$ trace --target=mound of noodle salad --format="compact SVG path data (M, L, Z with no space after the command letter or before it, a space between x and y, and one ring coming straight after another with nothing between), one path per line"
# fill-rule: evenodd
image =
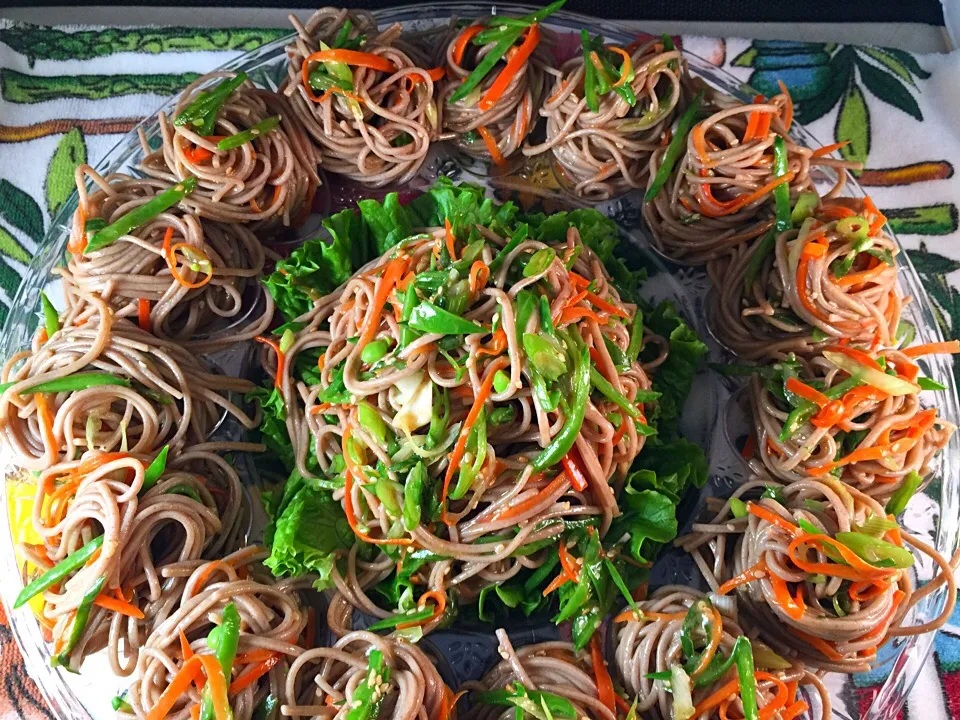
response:
M546 137L543 143L529 144L523 149L526 156L551 151L562 173L572 182L575 195L597 200L607 199L632 188L645 188L652 153L660 148L682 99L688 79L680 55L669 36L646 42L637 42L625 49L614 45L605 45L602 37L591 37L583 30L581 53L569 59L558 68L548 67L547 72L553 79L540 112L546 119Z
M520 17L494 13L420 27L380 25L370 12L326 7L294 25L278 90L267 73L227 71L200 76L139 138L141 155L127 174L76 167L77 203L57 279L35 298L40 318L0 369L0 443L10 462L8 506L22 585L9 610L39 632L49 664L72 673L108 667L118 690L111 707L123 720L452 720L456 718L635 720L828 720L845 699L828 693L829 674L874 671L898 639L937 630L955 610L957 564L897 520L934 477L957 426L932 403L943 386L928 356L960 353L960 341L914 343L909 302L898 285L899 248L872 199L841 197L852 163L792 140L793 102L788 90L744 104L696 80L668 34L621 45L567 27L559 1ZM701 307L724 360L714 364L744 414L741 469L714 448L710 458L682 432L708 437L715 402L701 368L709 349L672 300L668 274L622 235L643 216L655 251L687 267L680 279L714 286ZM484 165L492 188L523 188L514 201L454 178ZM497 653L486 662L474 633L494 627ZM713 470L712 496L693 508Z
M618 241L616 226L594 210L530 216L486 199L479 188L442 183L405 207L390 195L381 203L368 200L325 221L333 242L307 242L265 281L290 322L262 341L272 383L254 393L264 411L263 440L284 458L291 476L269 505L276 526L269 566L281 575L314 570L337 592L327 616L332 630L349 631L354 608L380 619L376 627L416 624L426 633L447 623L460 605L474 605L481 616L496 610L507 587L524 596L528 613L550 605L559 596L558 622L582 615L575 642L583 648L617 596L624 577L640 578L661 545L676 534L675 504L687 487L705 482L705 462L701 450L676 438L676 421L704 348L669 303L653 308L638 298L626 301L601 260L602 254L630 292L638 278L610 253ZM571 552L596 562L597 586L572 583ZM337 289L315 298L316 267L341 268L342 276L322 279ZM304 523L320 514L330 523L329 537ZM674 474L669 488L661 484L656 471L665 464ZM361 251L372 235L380 255L368 259ZM644 524L654 507L664 515ZM658 374L671 381L658 390Z
M516 153L535 126L536 110L541 101L546 69L552 60L546 46L550 41L549 32L538 25L564 3L556 2L524 18L520 24L511 18L504 20L495 15L477 19L464 27L454 26L450 37L445 39L441 61L445 74L439 92L443 132L451 134L458 148L469 154L501 166L506 165L505 160Z

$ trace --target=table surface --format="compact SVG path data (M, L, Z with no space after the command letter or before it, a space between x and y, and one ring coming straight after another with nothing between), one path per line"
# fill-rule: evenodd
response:
M629 24L650 33L696 34L717 37L742 37L877 45L898 48L919 53L943 52L953 49L945 27L918 23L873 22L869 23L773 22L638 21L628 20ZM284 27L291 12L305 19L310 14L310 10L274 8L230 8L227 13L223 7L158 7L55 6L51 7L17 7L0 9L0 17L40 24L123 25L181 25L211 27Z

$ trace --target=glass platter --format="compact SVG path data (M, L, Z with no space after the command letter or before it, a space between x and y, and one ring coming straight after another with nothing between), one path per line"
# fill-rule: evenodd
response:
M0 571L7 580L0 591L30 676L36 681L56 717L83 719L113 717L110 701L129 681L112 676L104 653L87 659L79 676L50 667L48 647L29 607L10 611L19 589L24 562L15 554L15 542L29 541L33 478L13 468L9 454L0 455L5 513L0 531ZM689 523L708 495L727 496L748 474L735 444L748 428L736 394L740 383L702 368L686 406L682 426L685 437L709 450L711 480L699 498L689 496L680 508L680 521ZM633 255L651 271L643 292L651 300L672 299L711 349L711 361L729 361L729 355L711 336L705 320L710 299L706 275L701 268L682 268L666 262L654 253L640 219L641 193L635 192L601 203L598 207L617 221ZM500 200L512 199L526 208L534 204L547 210L583 203L568 193L548 162L536 161L494 174L436 144L410 189L427 187L438 174L483 185ZM38 324L39 290L46 289L56 305L61 296L52 268L64 258L70 220L78 204L75 193L52 223L13 302L11 312L0 339L0 354L4 359L27 345ZM949 556L957 545L960 516L959 482L942 480L960 477L960 436L954 434L925 493L913 498L904 517L904 527ZM933 635L898 638L883 648L878 661L890 674L869 709L861 716L850 693L840 693L844 677L828 675L836 718L892 719L900 710L930 652ZM480 676L498 660L492 626L460 624L427 636L421 644L437 661L440 673L451 687ZM473 18L495 10L486 4L420 4L375 12L381 27L398 21L411 33L431 30L455 17ZM899 253L902 294L913 297L903 316L917 327L917 343L941 340L933 309L905 252ZM265 45L220 68L225 71L245 70L257 85L275 90L286 75L285 39ZM560 36L559 48L574 47L582 27L623 45L636 38L614 24L567 12L558 12L543 23ZM956 385L949 357L934 355L920 360L923 373L949 385L935 399L943 416L956 422L960 416ZM700 57L684 52L690 72L719 90L749 102L756 92ZM668 551L655 568L651 584L696 583L693 563L680 551ZM131 171L142 155L136 131L130 132L96 167L102 173ZM516 627L506 626L516 646L551 639L562 633L545 618L520 619ZM233 375L255 371L250 344L205 358L220 371ZM315 234L318 217L360 196L334 187L299 234L299 241ZM946 596L943 588L920 602L908 618L908 624L919 624L937 616ZM254 503L259 496L252 464L241 457L238 461ZM931 562L917 559L917 579L921 583L934 576ZM149 140L157 141L159 132L153 115L140 124ZM521 15L534 9L523 5L497 5L496 13ZM821 146L804 128L795 126L792 133L801 144ZM834 185L829 168L813 173L820 190ZM249 527L248 542L257 542L262 524L262 511ZM855 182L848 182L843 195L862 196L863 192ZM217 434L237 435L229 423L223 423ZM176 102L171 97L159 110L170 111Z

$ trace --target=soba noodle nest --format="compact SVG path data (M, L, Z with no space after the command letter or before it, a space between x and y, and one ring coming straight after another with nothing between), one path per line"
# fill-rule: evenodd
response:
M217 112L212 134L205 138L191 124L176 125L174 119L211 87L210 80L234 78L234 73L211 73L198 78L180 94L172 119L162 113L158 116L162 146L152 151L143 129L139 130L144 156L139 167L149 176L174 184L188 177L197 177L197 188L180 203L200 217L227 223L253 223L255 228L265 230L302 223L309 211L319 180L316 171L317 157L303 127L283 96L255 88L249 80L233 91ZM218 142L244 131L273 116L279 116L280 124L234 149L218 150Z
M495 82L505 67L505 59L494 66L473 92L465 98L451 104L450 98L483 58L493 51L496 41L479 46L470 43L462 56L458 58L456 48L460 31L454 26L454 32L443 47L443 54L439 64L446 69L446 77L438 84L442 131L452 133L456 147L470 155L489 162L495 162L480 133L487 132L496 145L500 158L507 158L515 154L536 125L536 111L542 100L546 71L552 62L550 46L552 38L547 30L530 58L523 63L498 99L491 107L483 109L481 98ZM482 24L482 19L473 25Z
M572 643L559 641L540 643L514 649L505 630L499 628L496 632L499 643L498 652L503 659L478 682L466 682L461 689L482 692L493 690L510 689L517 682L528 691L543 691L570 700L576 712L576 717L594 718L598 720L616 720L616 716L600 701L590 653L576 651ZM518 711L515 707L492 706L477 703L463 715L464 720L511 720Z
M920 634L939 628L949 619L956 600L954 574L960 551L949 564L935 549L901 529L886 540L901 543L932 561L939 571L937 577L916 590L909 570L870 565L873 580L852 582L844 578L850 569L852 551L842 557L844 563L834 563L840 543L830 540L840 533L861 529L871 518L883 520L887 517L883 506L871 497L835 479L798 481L783 487L762 478L743 483L732 495L741 501L757 497L763 489L776 488L749 502L747 516L733 517L730 502L717 499L707 506L716 514L705 523L694 524L690 534L677 539L675 544L692 553L712 589L724 592L720 584L734 578L741 616L751 618L751 628L766 645L785 657L822 670L846 673L867 671L875 660L877 649L894 637ZM917 602L947 584L946 604L934 620L916 625L903 624ZM817 533L809 534L800 525L817 529ZM788 592L791 608L783 605Z
M756 271L756 253L765 251L764 239L738 245L729 254L710 262L707 267L719 301L708 304L711 328L720 341L744 359L781 360L789 353L807 357L842 338L855 344L869 345L876 340L881 347L895 346L903 301L897 289L896 257L900 247L873 223L880 222L859 200L838 199L814 212L815 220L801 229L778 233L773 247ZM863 236L839 231L856 223L858 229L871 225L872 232ZM810 243L824 247L814 255L808 255ZM746 288L748 272L754 281ZM849 264L846 272L837 269ZM836 215L849 215L841 220Z
M550 150L562 170L574 184L575 194L594 200L603 200L631 189L645 187L651 154L661 147L664 131L670 127L682 98L685 78L685 66L678 50L665 51L661 40L652 40L632 49L631 54L635 77L629 84L638 102L632 107L613 91L599 97L599 112L593 112L587 107L583 89L584 73L583 53L579 53L556 69L548 66L545 71L553 78L552 86L543 94L548 95L539 114L547 119L545 143L524 147L524 154L530 156Z
M789 437L780 439L790 410L774 393L773 389L759 378L754 378L750 386L750 396L758 455L762 465L754 461L758 471L764 468L773 476L789 483L838 471L842 481L881 502L890 498L912 472L924 477L931 473L936 454L945 447L956 428L954 424L938 417L936 409L924 409L920 403L919 386L913 394L889 395L870 386L861 386L843 394L844 418L838 423L819 422L816 414ZM821 385L825 392L850 376L824 356L816 356L807 361L798 360L800 381ZM892 445L891 451L881 458L840 462L859 448L868 448L880 445ZM878 355L888 367L902 371L915 365L899 350L885 350Z
M268 553L255 545L210 562L190 561L168 565L162 572L169 585L176 588L175 598L180 602L155 624L139 654L136 679L126 696L137 718L143 718L155 704L184 660L183 640L187 642L192 653L208 654L206 638L218 623L226 604L233 604L239 613L241 624L236 658L233 664L234 682L266 658L277 657L267 672L231 697L230 705L235 719L250 720L255 710L268 694L282 700L289 662L304 652L303 645L313 643L313 638L303 637L308 625L308 612L301 606L298 590L309 585L313 578L276 582L258 563ZM200 702L200 692L192 685L179 697L167 718L183 720L190 717L190 707Z
M669 585L658 588L649 599L638 604L641 613L649 613L641 621L631 620L621 626L616 634L615 663L618 679L631 697L638 698L637 710L642 716L670 720L673 716L673 696L664 680L649 678L650 674L667 671L676 665L684 666L693 658L685 657L681 640L682 626L690 608L697 602L704 602L704 594L686 586ZM800 685L813 685L813 690L819 695L822 711L819 716L825 719L831 718L830 696L819 677L795 662L786 670L781 663L774 663L777 667L764 665L774 655L771 649L754 640L752 644L757 669L766 674L758 680L758 704L761 711L773 698L780 683L796 682ZM716 657L730 656L737 638L745 634L738 621L736 602L731 605L714 605L714 622L719 619L722 625L722 633ZM697 705L725 685L728 679L726 674L713 683L695 689L693 700ZM721 717L719 704L707 715L711 720ZM739 697L735 697L731 707L738 713L742 713ZM696 637L695 641L706 645L711 639ZM696 670L690 677L696 681Z
M400 328L393 313L372 306L399 262L410 275L429 269L432 256L447 234L444 229L428 229L367 266L335 292L318 300L288 349L279 384L286 405L286 427L293 444L297 469L307 479L328 471L340 455L348 462L345 487L334 491L334 499L343 503L348 518L364 507L361 538L375 544L411 544L447 559L426 562L421 574L428 579L428 590L453 589L461 601L474 601L484 587L544 561L542 551L525 557L518 549L560 534L563 525L551 519L596 516L603 534L619 511L613 485L622 478L647 439L631 421L619 432L608 418L618 407L602 396L584 397L585 419L574 444L589 486L577 491L564 473L534 473L529 460L556 437L571 409L561 405L555 415L547 413L533 393L531 367L521 347L523 335L540 332L540 309L533 309L523 329L516 325L514 297L525 288L541 287L561 337L568 335L567 355L591 348L598 368L631 401L652 385L639 361L620 371L612 362L607 342L626 350L634 305L623 303L596 255L581 243L578 231L571 226L549 264L528 278L517 269L549 245L530 239L520 242L490 278L473 292L463 315L484 330L458 338L441 353L438 334L424 334L400 349ZM409 427L401 416L400 387L429 393L455 431L470 411L475 394L488 392L495 408L512 407L512 419L484 426L486 440L464 457L472 484L461 491L448 455L458 434L448 429L435 445L427 445L427 427ZM451 498L441 524L426 518L397 539L395 519L375 493L362 466L383 463L391 480L419 457L429 478L450 489ZM393 562L385 554L373 560L359 558L354 549L333 577L342 595L330 606L329 623L338 630L348 630L351 605L382 618L390 615L363 592L391 572ZM408 446L398 453L358 422L358 404L377 412L387 432ZM323 347L319 384L295 383L290 372L302 352L306 359ZM477 257L488 264L507 240L480 226L483 247ZM594 304L604 308L601 319L566 307L586 297L580 286L595 286ZM334 383L341 383L354 400L343 404L323 402L317 398ZM374 364L362 360L364 348L377 338L393 349ZM508 541L492 543L483 540L515 526L519 532ZM574 256L583 248L569 272L560 258ZM436 627L442 615L424 624L425 632ZM623 322L607 322L610 312L620 313ZM460 378L449 362L466 365ZM500 371L503 390L490 386ZM353 454L343 452L345 441L351 444ZM495 317L500 329L490 337Z
M814 150L797 145L790 137L783 118L788 100L782 93L763 103L726 107L697 124L687 137L686 153L676 164L667 182L654 199L645 204L643 213L657 249L673 261L694 266L716 258L736 247L766 233L774 224L772 184L776 179L772 171L771 153L776 136L784 138L788 159L789 186L793 200L800 192L811 188L810 167L815 164L836 166L839 170L837 184L826 197L831 198L840 193L846 181L845 168L856 168L860 165L814 156ZM743 142L752 113L772 113L769 131ZM649 178L656 175L666 152L663 146L650 157ZM698 149L698 138L702 138L704 144Z
M3 366L2 381L14 383L0 396L0 433L7 447L15 454L17 464L27 470L44 471L62 460L71 460L85 450L118 451L154 456L165 444L178 451L188 444L203 442L227 413L249 429L258 424L226 397L229 392L247 392L254 386L249 381L217 375L207 371L191 353L176 344L156 338L124 319L114 318L102 299L87 295L83 304L67 312L63 328L42 344L37 336L32 349L12 355ZM52 393L29 393L32 385L86 373L107 373L120 383Z
M379 717L387 717L393 720L415 720L419 718L438 718L444 716L443 709L452 707L452 694L441 678L434 665L421 648L400 638L378 635L364 630L346 634L331 647L306 650L293 662L285 680L284 693L285 701L280 710L283 716L296 718L326 715L330 707L356 708L360 700L353 697L358 685L367 681L370 653L376 651L382 654L384 668L377 680L374 701L379 703Z
M283 92L298 119L313 139L325 170L342 175L366 186L402 185L414 178L427 155L431 141L439 132L439 121L434 92L434 83L419 57L411 57L410 49L397 41L401 28L397 24L373 36L362 36L362 51L382 58L394 68L391 72L358 66L352 68L352 90L316 94L305 79L321 65L308 59L318 51L322 41L326 46L334 27L330 9L322 9L304 26L294 23L299 37L286 49L290 62Z
M258 289L255 279L262 273L265 259L263 248L255 235L243 225L205 220L175 207L157 215L98 251L72 253L65 266L54 270L62 279L68 305L79 306L84 296L96 295L108 303L117 317L139 321L141 301L150 303L146 329L161 338L211 348L225 344L210 338L218 329L221 336L229 329L226 345L252 338L265 330L274 314L272 298ZM109 224L146 203L170 187L165 181L114 174L104 178L87 164L75 170L80 201L71 233L71 244L83 246L78 218L99 219ZM182 244L209 261L211 275L191 269L183 249L174 254L183 283L174 277L165 254L165 243L175 248ZM244 327L235 327L254 309L244 295L264 296L263 312ZM95 191L88 194L85 182L87 176L93 179Z

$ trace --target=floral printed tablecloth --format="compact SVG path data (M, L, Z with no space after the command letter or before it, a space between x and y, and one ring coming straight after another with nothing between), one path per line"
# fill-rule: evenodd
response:
M289 33L283 28L202 29L178 27L94 28L28 26L0 20L0 325L6 319L10 303L29 260L56 213L73 190L73 170L79 162L97 163L137 122L192 79L253 48ZM932 298L945 335L960 338L960 233L957 226L960 183L953 164L960 161L960 54L916 55L889 48L802 42L683 37L684 47L741 78L762 94L776 94L778 79L788 84L798 107L796 117L823 143L850 141L842 153L867 165L858 179L891 221ZM960 717L960 609L935 641L935 649L901 715L926 720ZM53 717L25 669L0 607L0 719ZM887 670L849 677L839 692L839 703L853 717L869 706ZM960 376L960 355L954 370Z

